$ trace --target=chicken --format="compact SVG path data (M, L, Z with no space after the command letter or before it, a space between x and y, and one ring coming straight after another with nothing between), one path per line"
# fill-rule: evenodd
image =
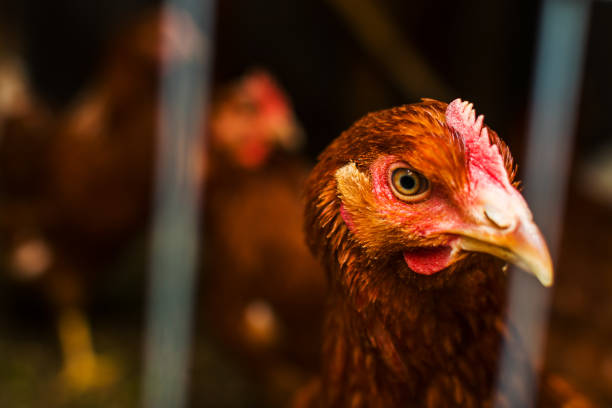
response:
M35 279L58 313L58 332L64 356L64 377L72 388L85 389L99 385L106 385L116 378L116 370L106 361L95 356L88 320L83 311L97 286L128 245L145 234L149 220L153 184L154 152L159 104L157 99L162 62L178 64L191 60L199 52L197 38L199 30L189 16L177 10L167 11L160 9L148 13L116 37L98 75L73 105L53 117L45 116L43 121L34 114L6 124L0 151L0 189L5 197L0 220L10 268L20 277ZM172 41L181 43L172 47L163 48Z
M514 163L507 147L494 131L483 124L483 115L477 117L471 105L458 99L448 104L425 98L422 102L368 114L339 136L321 155L307 182L305 224L308 246L326 269L330 288L324 333L322 377L297 394L294 406L341 407L454 407L530 406L521 388L521 381L502 381L513 389L495 390L501 339L520 344L520 339L504 319L507 281L505 262L515 264L534 276L546 287L553 283L553 269L548 249L517 186ZM579 395L569 392L565 383L547 381L540 399L541 406L566 406L570 397L574 406L589 406ZM526 356L516 352L515 364L531 365Z
M206 247L203 280L203 309L205 313L205 327L234 355L239 355L241 364L254 378L269 404L275 406L290 397L300 383L303 370L313 373L317 368L322 314L326 287L324 274L303 241L301 191L310 167L294 152L301 142L301 130L293 115L289 100L269 74L257 69L217 94L211 116L210 155L206 189L204 226Z

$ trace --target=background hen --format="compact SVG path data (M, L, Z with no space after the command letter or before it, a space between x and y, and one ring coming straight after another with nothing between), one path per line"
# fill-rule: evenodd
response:
M82 311L105 285L108 273L118 269L117 262L135 242L145 236L151 206L154 154L158 108L157 96L161 62L168 59L176 61L192 58L195 50L187 50L179 55L166 55L161 48L163 36L186 38L197 34L197 29L189 17L179 12L164 15L160 10L153 10L119 33L109 44L108 54L96 77L71 106L59 113L43 116L36 112L7 124L2 142L2 170L1 188L4 195L2 220L8 263L17 275L37 277L41 288L58 312L59 335L65 359L64 370L69 384L82 388L105 384L114 379L114 370L105 363L100 363L94 354L89 324ZM119 283L131 280L124 278L113 280L112 296L116 299L122 295ZM141 268L130 268L133 273L143 272ZM170 24L161 25L164 16Z
M205 202L205 235L206 245L202 292L206 325L222 343L222 347L238 356L274 406L287 398L301 381L304 372L312 372L318 360L322 309L325 290L324 275L303 241L301 191L310 166L296 152L302 141L301 129L294 117L290 102L270 75L262 71L254 71L220 92L214 104L211 119L210 149Z
M506 283L504 263L492 256L517 264L537 277L545 286L552 283L552 265L548 251L525 202L515 187L515 169L508 148L472 109L472 105L456 100L449 105L429 99L420 103L373 113L356 122L323 152L307 183L306 227L309 245L327 270L330 284L329 307L325 329L324 368L321 383L312 385L297 397L296 406L468 406L530 406L519 379L502 382L511 388L494 390L501 338L520 344L513 329L504 323ZM546 388L541 397L543 406L563 406L569 397L585 403L567 387L560 391ZM531 362L519 350L514 357L516 364L529 366Z

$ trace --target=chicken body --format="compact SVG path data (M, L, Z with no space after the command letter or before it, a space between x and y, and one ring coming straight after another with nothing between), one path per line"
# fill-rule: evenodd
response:
M500 347L503 339L520 345L520 340L504 320L506 284L504 261L516 263L547 285L552 283L552 266L546 246L520 193L514 187L515 170L508 149L467 103L457 100L448 105L431 99L419 103L373 113L356 122L323 152L307 183L306 232L309 245L327 270L330 285L329 306L325 328L322 377L296 397L296 406L353 407L452 407L532 406L521 386L523 379L501 381L513 389L495 390ZM541 396L542 406L559 406L564 401L551 394ZM526 354L516 353L515 363L530 368Z
M302 207L300 189L306 176L305 167L298 161L276 158L259 170L235 169L222 178L209 179L207 202L207 269L203 278L205 282L203 297L206 307L206 315L215 335L223 341L224 347L239 355L259 380L268 375L267 383L280 370L292 370L297 373L302 369L316 370L320 351L320 337L326 284L324 274L304 243L301 219ZM285 384L290 388L296 385Z

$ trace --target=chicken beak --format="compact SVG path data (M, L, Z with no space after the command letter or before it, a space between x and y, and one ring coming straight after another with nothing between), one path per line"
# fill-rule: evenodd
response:
M477 227L467 229L459 233L458 248L465 251L478 252L490 254L515 265L533 275L547 288L553 284L553 269L551 257L544 239L539 229L534 222L528 207L524 205L512 206L515 210L510 209L500 210L501 207L484 206L484 218Z

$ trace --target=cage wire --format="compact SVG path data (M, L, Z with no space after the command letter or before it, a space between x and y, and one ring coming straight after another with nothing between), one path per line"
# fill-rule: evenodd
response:
M527 155L524 168L525 196L541 229L549 244L553 263L557 260L563 222L563 215L578 108L580 88L591 4L590 0L545 0L542 7L530 109L530 120L527 132ZM542 352L549 314L551 290L544 288L534 279L522 273L512 271L510 281L508 319L519 334L530 361L537 369L542 366ZM529 402L535 404L537 381L528 367L523 366L513 358L517 345L507 340L503 345L497 383L497 390L509 390L516 386L509 383L518 379L523 383L520 388L525 391ZM520 401L508 401L512 407L524 406Z
M205 157L204 128L212 62L213 19L215 2L211 0L168 0L164 5L161 81L159 103L157 164L150 260L150 282L148 298L142 402L144 407L152 408L185 407L188 401L189 367L193 320L192 322L197 258L201 247L198 243L198 215L202 193L200 189ZM180 24L181 36L163 34L173 32L172 24Z

